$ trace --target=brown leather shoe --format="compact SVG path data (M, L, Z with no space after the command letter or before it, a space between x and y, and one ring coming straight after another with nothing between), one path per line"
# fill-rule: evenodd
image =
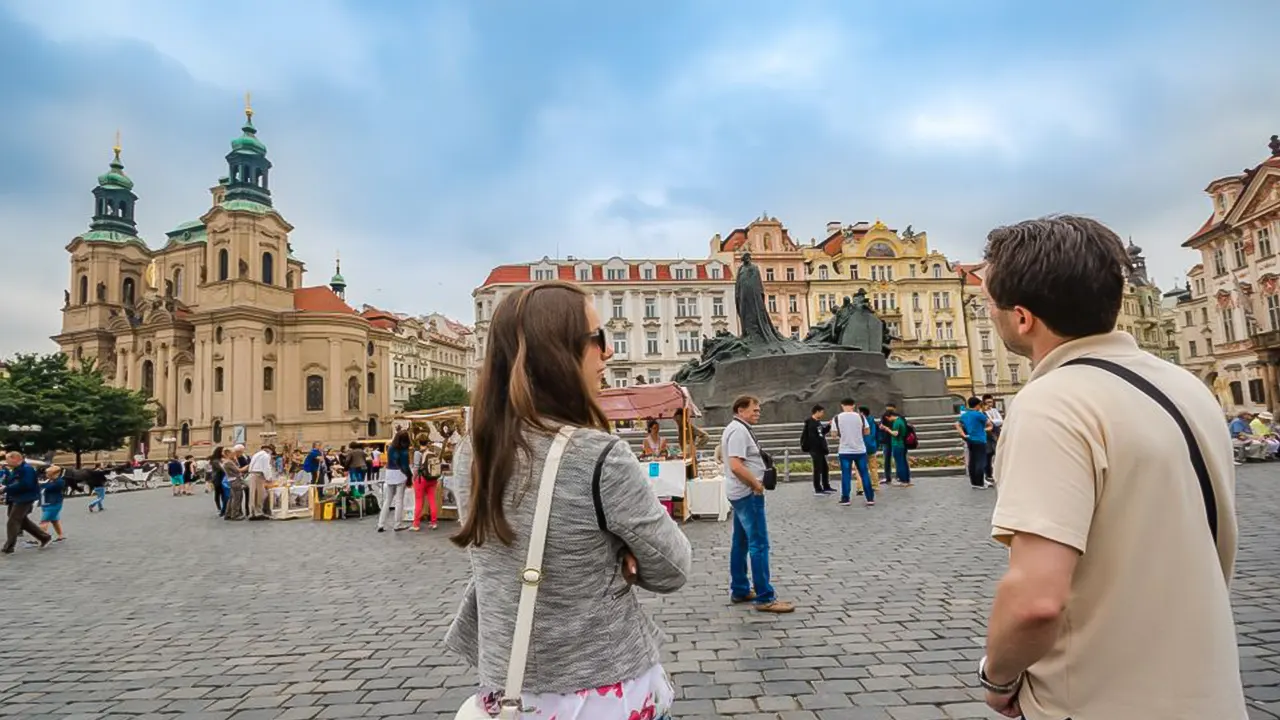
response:
M736 604L740 604L744 603L749 602L755 599L756 595L753 591L744 596L740 598L736 597L731 597L731 603Z
M756 605L755 609L762 612L781 614L791 613L795 611L795 605L786 601L776 600L770 603Z

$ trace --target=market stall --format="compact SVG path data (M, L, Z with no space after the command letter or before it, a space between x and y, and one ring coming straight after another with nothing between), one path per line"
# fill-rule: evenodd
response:
M440 520L456 520L458 516L458 506L454 490L457 481L451 472L454 452L469 424L470 408L465 406L452 406L401 414L394 419L396 423L407 422L416 447L419 439L425 436L432 450L440 454L443 474L436 493L437 512ZM410 521L415 512L413 492L406 492L407 515L405 519Z
M675 383L660 383L602 390L598 401L610 422L657 420L668 420L676 422L679 442L667 455L642 454L641 459L654 492L660 498L670 498L678 517L685 521L691 516L714 516L722 522L728 517L729 504L724 494L723 479L717 474L707 476L700 473L695 438L701 431L694 427L692 419L702 415L685 388Z

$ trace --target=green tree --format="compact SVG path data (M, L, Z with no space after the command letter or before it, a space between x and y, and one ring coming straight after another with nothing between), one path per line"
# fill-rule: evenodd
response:
M404 407L404 411L416 411L444 407L468 405L470 401L467 389L461 384L451 378L443 377L431 377L420 381L406 401Z
M137 437L151 428L156 413L150 401L139 392L110 386L91 360L71 369L64 355L57 353L48 355L19 355L9 366L9 376L0 379L0 442L13 446L22 445L26 450L37 454L62 450L75 453L78 468L84 452L116 450L123 446L128 438ZM13 435L8 429L9 424L42 426L41 432L29 435Z

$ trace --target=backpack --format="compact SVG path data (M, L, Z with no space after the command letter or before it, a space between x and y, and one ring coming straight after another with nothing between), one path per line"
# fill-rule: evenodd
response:
M809 431L809 422L806 421L800 440L800 450L807 453L812 450L811 435Z
M906 436L904 440L904 445L907 450L914 450L918 448L919 443L917 434L914 426L908 423L906 426Z

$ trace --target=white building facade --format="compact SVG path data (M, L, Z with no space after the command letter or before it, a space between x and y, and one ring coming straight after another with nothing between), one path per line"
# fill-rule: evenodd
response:
M580 259L552 260L544 257L540 262L496 267L475 292L477 365L483 362L489 324L494 309L508 293L535 282L557 279L580 284L591 293L614 350L608 373L608 382L614 387L668 381L681 366L701 355L702 341L722 331L735 334L739 332L731 267L718 260L688 260L630 259L586 260Z
M361 314L375 326L390 330L394 335L390 353L391 367L387 375L392 410L399 413L420 382L431 377L447 377L466 387L468 391L474 390L475 372L475 333L470 327L437 313L421 316L414 316L388 312L366 305Z

